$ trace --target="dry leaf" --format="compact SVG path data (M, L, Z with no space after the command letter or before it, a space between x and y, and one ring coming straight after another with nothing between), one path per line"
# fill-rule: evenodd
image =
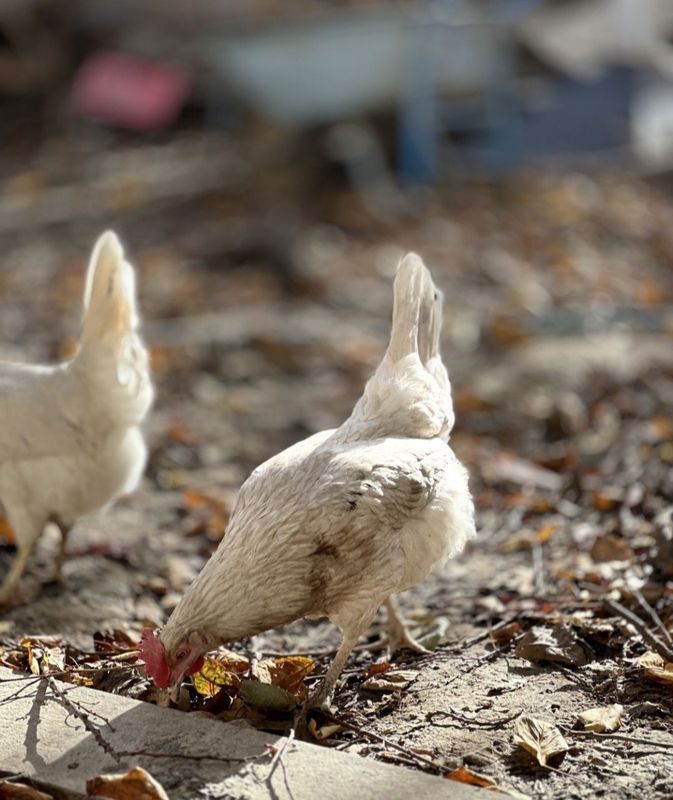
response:
M534 756L542 767L551 762L560 763L568 750L569 746L558 729L552 724L528 715L524 715L517 720L514 727L515 743Z
M360 688L367 691L380 692L389 692L402 691L408 687L418 676L417 672L409 670L399 670L397 671L388 671L379 675L374 675L368 678L362 683Z
M336 723L327 723L323 725L319 725L314 718L310 718L308 725L308 729L314 738L319 741L323 741L344 730L343 726Z
M673 687L673 663L664 661L663 657L656 653L648 651L639 658L638 662L644 669L646 677L656 682Z
M10 543L15 543L15 536L13 531L8 521L4 518L0 516L0 538L4 539Z
M545 525L538 530L535 535L536 540L540 543L544 543L550 540L555 533L560 529L560 525L554 522Z
M597 537L590 552L591 558L596 562L628 561L632 559L634 555L633 551L626 541L622 538L610 535L602 535Z
M515 651L516 655L529 661L543 661L574 666L585 666L593 656L593 651L587 643L577 637L570 627L558 626L552 628L533 627L527 632L519 643Z
M87 780L86 787L88 796L108 798L112 800L169 800L168 796L162 786L145 770L139 767L135 767L125 774L121 774L101 776Z
M615 731L620 727L622 719L624 715L624 707L619 704L613 704L609 706L593 708L580 713L578 716L578 722L583 726L584 730L598 732L611 732Z
M192 682L197 692L204 697L212 697L219 693L222 688L226 686L232 686L239 689L241 681L239 677L229 666L225 660L206 658L200 671L192 676Z
M288 712L297 707L298 701L295 696L281 687L249 679L244 679L239 690L239 697L245 704L254 708L279 712Z
M440 616L434 619L432 623L420 633L417 638L417 642L428 650L432 652L436 651L439 645L445 640L450 627L450 623L448 619Z
M213 497L195 489L184 489L182 495L182 507L191 514L183 523L183 528L188 535L208 534L212 539L219 540L224 536L231 512L233 508L233 496L227 500Z
M386 660L382 662L374 663L367 668L365 672L365 679L375 675L379 675L388 671L392 668L392 664Z
M53 800L52 795L43 792L31 786L7 781L0 781L0 800Z
M446 777L451 780L467 784L487 788L496 788L495 782L490 779L473 772L463 765L461 767L447 774Z
M260 663L267 666L271 683L297 696L303 696L306 692L304 681L305 677L312 673L315 668L315 663L313 659L301 656L290 656L271 659L265 659Z
M449 773L445 777L448 779L463 783L493 790L501 794L514 798L514 800L531 800L530 796L520 793L515 790L510 790L499 786L491 779L473 772L466 767L463 766Z
M521 625L516 621L502 627L492 630L489 635L491 640L498 646L502 646L513 640L521 631Z

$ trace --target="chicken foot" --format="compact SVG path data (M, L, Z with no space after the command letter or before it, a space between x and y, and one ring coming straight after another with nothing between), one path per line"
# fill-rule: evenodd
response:
M427 654L430 652L415 639L410 632L408 627L401 616L395 600L392 595L384 603L387 613L388 649L389 656L391 656L398 650L402 648L406 648L420 654Z

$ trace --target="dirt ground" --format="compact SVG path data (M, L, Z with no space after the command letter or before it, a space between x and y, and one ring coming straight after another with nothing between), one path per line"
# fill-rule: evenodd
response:
M374 218L340 179L309 170L293 183L283 174L246 192L195 183L189 196L150 179L152 159L188 157L203 168L217 143L200 150L188 140L144 153L121 144L102 166L80 143L57 142L32 154L28 169L12 177L2 201L15 226L4 229L0 283L0 356L46 360L70 354L78 327L86 252L100 228L118 228L139 271L140 299L157 388L157 401L147 425L151 454L142 489L78 525L70 538L64 585L45 585L58 537L48 530L21 586L21 603L0 617L0 662L15 669L64 673L100 663L95 687L154 699L138 670L111 669L113 654L132 649L144 624L161 624L223 535L237 488L254 466L296 440L343 421L383 350L389 326L392 275L402 250L417 249L427 260L446 297L444 355L451 374L458 421L451 443L470 471L480 534L466 552L400 600L405 614L434 652L429 657L398 653L390 667L375 648L376 629L349 663L334 703L341 722L323 744L502 789L533 798L673 798L673 666L673 640L673 478L673 347L673 202L665 185L654 186L628 174L526 174L493 184L456 185L396 220ZM301 622L232 646L240 653L305 654L317 662L308 684L319 675L338 639L328 622ZM544 767L515 742L517 719L523 714L554 724L568 747ZM100 207L62 219L54 211L54 187L79 185L93 174L105 186ZM619 729L603 734L576 728L579 712L615 704L624 707ZM0 550L0 571L6 571L14 552L8 538ZM648 670L640 657L657 648L663 663ZM290 724L283 715L265 720L276 729ZM203 704L190 689L191 708Z

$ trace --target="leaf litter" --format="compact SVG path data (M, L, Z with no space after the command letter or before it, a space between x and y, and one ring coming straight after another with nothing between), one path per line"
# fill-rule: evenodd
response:
M413 592L404 611L426 610L420 640L434 654L417 659L404 650L379 665L374 631L348 665L334 703L339 722L312 717L315 740L446 775L471 773L546 800L566 800L568 780L550 769L540 785L538 756L550 746L537 728L526 733L534 757L525 764L511 762L508 748L515 711L565 732L576 724L579 711L624 706L618 734L642 739L653 725L659 741L670 741L670 636L673 625L673 427L669 421L673 384L668 307L673 306L671 200L667 193L629 175L530 174L495 186L465 186L441 199L423 220L403 219L391 230L362 216L354 196L339 187L325 204L309 203L301 216L288 280L258 253L238 269L223 233L219 258L212 258L211 230L218 229L236 201L216 195L163 209L161 225L151 226L142 203L128 210L128 235L144 277L140 282L159 391L156 413L149 422L150 456L144 490L73 531L64 587L37 588L50 559L39 560L22 587L24 605L6 614L0 627L0 659L20 676L47 676L156 701L137 659L138 636L146 619L160 625L224 534L239 484L255 465L304 435L338 424L349 411L383 345L389 314L387 266L393 241L422 251L446 288L447 354L458 421L451 443L470 469L481 534L465 556ZM182 710L288 731L295 711L319 678L336 641L327 626L299 623L216 652L187 687ZM48 308L35 293L29 265L38 247L62 255L64 275L80 269L74 237L66 226L7 238L5 258L12 291L0 296L2 341L20 341L25 332L12 307L19 303L44 336L36 344L36 356L61 351L73 337L59 309L79 309L79 280L58 279ZM642 784L673 794L673 771L646 747L636 765L630 743L611 738L608 726L601 741L584 737L554 769L581 777L586 798ZM0 559L11 553L11 531L0 522ZM432 725L433 714L451 707L455 725ZM109 594L97 576L87 588L86 576L98 569L110 572ZM80 151L69 161L74 181L87 160ZM608 747L612 771L593 763ZM610 598L641 621L638 626L605 600ZM48 192L50 174L40 175L41 192ZM301 651L306 662L281 662Z

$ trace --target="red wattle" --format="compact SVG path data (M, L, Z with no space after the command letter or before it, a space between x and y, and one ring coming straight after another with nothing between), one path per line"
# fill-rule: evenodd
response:
M187 675L192 675L198 672L202 669L205 660L203 656L199 656L196 660L189 668L187 671Z

